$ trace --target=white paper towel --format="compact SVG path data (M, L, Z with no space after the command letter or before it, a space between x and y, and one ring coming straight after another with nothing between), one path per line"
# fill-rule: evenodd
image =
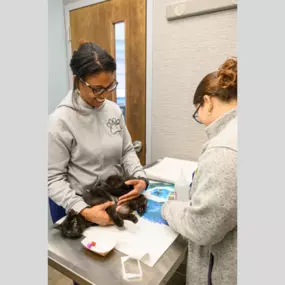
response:
M178 159L171 158L165 157L167 158L162 159L159 163L149 168L145 169L146 174L149 179L152 179L169 183L175 183L175 181L179 178L181 171L182 168L186 179L189 184L192 182L192 175L195 170L196 170L198 163L195 161L182 160Z
M138 224L134 224L129 221L125 221L125 229L119 229L115 226L105 227L89 227L83 234L96 241L96 237L106 237L110 236L116 240L116 244L115 248L119 251L131 257L139 260L148 266L153 267L159 259L179 235L168 226L150 222L140 217Z

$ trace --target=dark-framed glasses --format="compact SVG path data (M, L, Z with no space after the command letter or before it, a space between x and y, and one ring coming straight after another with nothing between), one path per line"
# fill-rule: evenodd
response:
M204 124L199 120L198 112L200 108L202 105L203 104L200 104L192 116L194 120L200 124Z
M109 92L109 93L113 91L117 88L118 84L119 83L115 80L111 85L106 88L102 87L95 88L91 86L90 85L90 84L85 81L81 78L80 77L80 81L85 84L85 85L91 89L94 95L98 96L104 93L105 92Z

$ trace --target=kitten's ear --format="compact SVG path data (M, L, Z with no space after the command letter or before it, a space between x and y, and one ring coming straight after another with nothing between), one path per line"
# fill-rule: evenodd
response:
M62 229L62 224L59 224L55 223L52 228L60 230Z

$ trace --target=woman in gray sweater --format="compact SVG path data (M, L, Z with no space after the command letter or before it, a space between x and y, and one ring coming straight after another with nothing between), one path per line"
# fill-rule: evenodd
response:
M71 210L81 214L85 219L103 226L112 223L105 209L110 206L111 202L89 208L81 196L86 190L91 188L98 180L114 174L125 174L137 178L126 183L134 185L134 190L121 197L120 203L137 197L148 185L145 173L136 154L120 107L115 103L107 99L108 95L116 88L118 83L115 78L116 64L113 58L104 50L94 43L82 42L78 50L74 52L70 64L74 77L74 87L56 108L49 118L48 145L48 191L51 215L54 223Z
M187 270L187 285L237 285L237 154L237 58L230 58L218 70L205 76L196 89L193 102L196 108L193 118L198 122L205 125L208 140L202 149L197 169L193 177L190 193L190 202L170 201L162 207L162 215L172 228L189 240Z

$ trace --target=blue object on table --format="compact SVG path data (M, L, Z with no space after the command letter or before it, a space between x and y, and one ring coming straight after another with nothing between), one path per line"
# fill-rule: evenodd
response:
M147 220L151 222L156 223L168 225L168 223L163 218L161 215L161 209L164 203L159 202L148 199L148 202L146 210L142 217Z

